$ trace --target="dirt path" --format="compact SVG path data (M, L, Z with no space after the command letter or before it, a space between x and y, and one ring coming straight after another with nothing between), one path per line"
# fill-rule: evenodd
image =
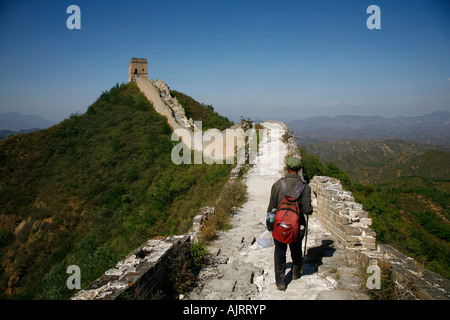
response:
M246 183L248 187L248 200L243 206L232 218L232 229L219 232L217 239L208 246L208 265L200 274L200 286L183 298L192 300L227 299L268 299L272 300L283 299L359 299L359 280L355 275L357 267L348 260L345 249L319 223L313 216L309 220L309 230L306 261L303 275L300 279L291 281L290 270L290 256L288 252L287 261L287 290L283 292L276 289L275 282L273 261L274 247L264 248L257 244L258 236L266 230L265 219L272 184L284 174L284 159L287 152L287 146L280 140L285 130L281 124L273 122L264 122L263 127L270 130L268 141L261 141L262 147L268 146L266 152L259 157L258 161L246 175Z

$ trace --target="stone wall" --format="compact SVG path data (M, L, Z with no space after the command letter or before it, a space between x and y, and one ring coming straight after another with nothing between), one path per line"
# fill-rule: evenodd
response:
M376 250L376 233L369 227L372 223L372 220L361 204L355 202L351 192L343 190L339 180L333 178L321 176L316 176L309 182L313 192L312 197L313 205L316 213L322 225L349 249L354 250L359 257L360 252L355 251L372 250Z
M376 244L376 233L369 227L372 223L372 219L368 217L368 212L364 211L362 205L355 202L351 192L343 190L339 180L323 176L315 176L310 182L312 193L312 200L314 208L314 213L319 219L322 225L353 253L355 258L364 266L375 264L379 266L387 264L392 271L397 286L402 295L399 299L440 300L450 300L450 280L443 277L427 269L421 264L390 246L385 244Z
M169 87L161 80L154 81L145 77L135 77L133 79L141 91L153 105L154 109L160 114L166 118L175 136L178 136L180 141L184 143L188 149L197 151L210 158L214 161L227 161L235 156L235 146L239 149L244 147L245 143L245 131L237 124L223 131L217 130L203 133L201 128L196 125L198 119L187 118L183 106L178 102L177 98L171 96ZM206 138L206 133L208 132L213 135ZM206 154L206 150L212 151Z
M191 230L186 235L178 235L166 237L156 237L149 240L126 257L115 266L105 272L102 276L80 291L70 298L72 300L110 300L131 299L136 300L151 299L157 295L165 282L165 269L174 252L182 246L195 242L200 229L202 220L213 208L208 207L204 207L199 215L194 218Z
M419 263L410 257L409 257L390 246L385 244L378 244L376 254L372 254L372 258L376 257L378 265L381 262L388 263L394 275L397 286L400 290L401 294L401 299L434 300L450 300L450 280L425 268L423 264Z

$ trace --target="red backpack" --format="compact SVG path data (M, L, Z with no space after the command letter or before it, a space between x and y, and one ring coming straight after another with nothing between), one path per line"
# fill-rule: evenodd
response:
M303 224L305 220L303 215L300 211L298 203L298 199L305 188L306 184L302 182L296 191L293 196L289 196L285 180L281 177L281 185L283 190L284 196L277 209L272 233L273 238L282 243L290 244L295 242L299 239L300 225Z

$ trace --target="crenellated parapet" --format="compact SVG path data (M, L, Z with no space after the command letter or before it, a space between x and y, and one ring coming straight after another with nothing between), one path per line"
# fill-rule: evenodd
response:
M313 203L315 211L320 221L326 229L330 232L342 243L349 249L356 250L376 250L376 234L369 226L373 223L367 212L363 209L363 205L355 202L351 192L343 190L341 183L338 179L322 176L315 176L310 183L312 191Z

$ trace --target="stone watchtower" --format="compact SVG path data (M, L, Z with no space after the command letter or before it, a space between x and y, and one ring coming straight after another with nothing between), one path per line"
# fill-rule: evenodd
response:
M147 59L139 58L132 58L129 63L129 81L132 81L134 77L145 77L147 80L148 78Z

